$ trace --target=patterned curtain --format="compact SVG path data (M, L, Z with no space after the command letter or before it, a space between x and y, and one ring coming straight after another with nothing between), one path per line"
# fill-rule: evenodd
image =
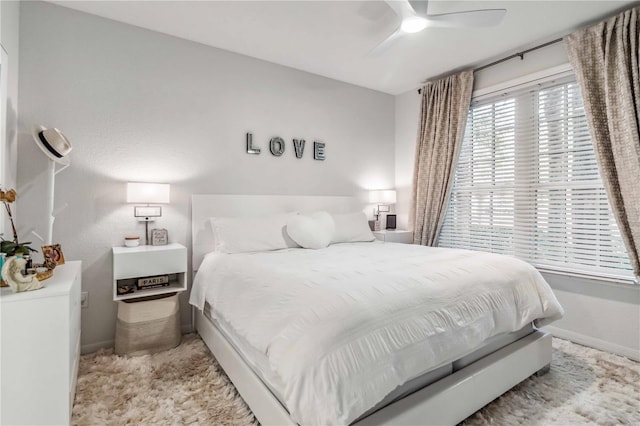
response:
M627 249L635 275L640 280L640 69L640 7L635 7L596 25L576 31L565 39L570 61L575 71L583 95L586 113L601 174L614 215Z
M463 136L472 93L473 81L473 71L465 71L422 86L421 120L417 137L413 183L412 208L410 214L410 222L413 227L415 244L434 246L440 233L450 195L457 160Z

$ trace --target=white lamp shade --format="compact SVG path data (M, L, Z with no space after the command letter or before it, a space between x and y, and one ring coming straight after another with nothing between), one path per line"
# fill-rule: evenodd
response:
M127 185L127 202L132 203L161 204L168 204L170 201L170 184L149 183L129 182Z
M369 200L371 203L388 204L396 204L396 190L375 190L369 192Z

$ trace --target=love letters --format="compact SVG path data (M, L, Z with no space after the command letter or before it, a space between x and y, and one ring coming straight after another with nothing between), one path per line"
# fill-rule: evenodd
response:
M278 136L277 136L270 139L269 144L269 150L273 156L279 157L283 155L286 149L285 140ZM313 144L313 156L314 160L325 161L325 149L326 145L324 142L314 141ZM303 139L293 139L292 144L295 156L299 159L303 157L306 141ZM246 149L248 154L260 155L262 149L253 145L253 135L249 131L246 135Z

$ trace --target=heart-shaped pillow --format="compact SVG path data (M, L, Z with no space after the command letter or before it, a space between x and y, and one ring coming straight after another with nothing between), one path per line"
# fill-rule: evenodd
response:
M331 241L334 232L335 226L333 219L327 212L321 211L308 216L302 215L293 216L288 220L286 229L288 234L291 239L304 248L317 249L327 247Z

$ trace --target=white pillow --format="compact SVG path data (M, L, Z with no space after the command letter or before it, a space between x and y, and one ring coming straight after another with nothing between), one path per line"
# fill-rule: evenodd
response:
M331 242L335 227L333 219L327 212L320 211L309 216L303 215L294 216L289 218L287 224L287 232L291 239L304 248L313 249L320 249L328 246Z
M331 243L366 242L376 240L370 229L366 215L362 212L356 212L358 213L338 214L332 215L335 225L335 231Z
M234 253L267 251L287 248L300 247L286 233L286 225L289 218L298 214L296 213L286 213L267 216L244 218L210 218L214 238L216 251L227 253Z

